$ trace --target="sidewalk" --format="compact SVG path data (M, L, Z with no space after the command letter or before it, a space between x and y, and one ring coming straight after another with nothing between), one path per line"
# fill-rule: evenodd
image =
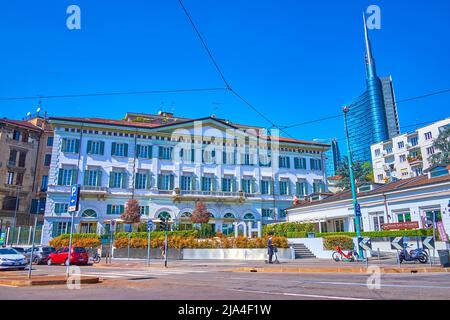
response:
M212 268L224 271L245 271L256 270L262 272L359 272L366 271L366 262L335 262L330 259L297 259L283 261L279 264L268 265L264 261L244 260L168 260L168 268ZM438 264L435 264L431 267L427 264L405 262L399 268L395 259L381 259L373 258L369 260L368 266L377 266L384 270L391 272L447 272L447 269L443 268ZM104 260L100 263L93 266L99 268L122 268L126 269L153 268L165 268L163 259L152 259L148 267L146 259L113 259L111 264L106 264Z

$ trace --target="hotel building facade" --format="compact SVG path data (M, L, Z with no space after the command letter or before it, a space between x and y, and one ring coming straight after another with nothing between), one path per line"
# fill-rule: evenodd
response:
M177 118L168 112L155 115L128 113L123 120L111 120L92 118L73 118L55 117L49 119L54 131L54 140L48 186L42 244L48 243L51 238L70 231L70 215L68 209L70 185L81 184L81 198L79 211L75 213L74 224L76 232L95 232L100 234L111 231L111 222L119 218L128 199L138 199L142 218L152 219L169 218L179 230L192 228L191 216L197 201L202 201L210 213L213 230L228 234L233 232L233 222L246 221L260 221L264 224L286 220L285 209L291 206L294 196L302 198L310 194L326 191L324 155L330 145L321 143L278 137L273 130L270 136L266 136L263 128L237 124L213 117L198 119Z

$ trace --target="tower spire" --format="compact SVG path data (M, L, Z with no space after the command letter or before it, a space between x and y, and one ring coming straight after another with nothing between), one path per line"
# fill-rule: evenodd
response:
M363 11L364 34L365 32L365 45L366 49L365 60L366 64L367 74L368 77L372 77L376 76L375 65L375 64L372 53L371 45L369 37L368 32L365 15Z

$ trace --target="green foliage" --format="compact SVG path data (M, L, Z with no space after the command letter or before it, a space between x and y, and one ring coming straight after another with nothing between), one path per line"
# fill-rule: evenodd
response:
M353 238L349 236L343 235L336 236L338 235L334 236L328 236L323 238L323 243L324 249L329 250L336 250L336 247L340 246L343 250L350 250L354 249L354 245Z
M200 226L199 233L199 237L202 238L208 238L214 235L214 233L212 229L212 225L204 223L203 222Z
M119 233L115 233L114 237L117 239L122 238L129 238L127 237L136 238L143 238L147 239L149 233L145 232L117 232ZM185 230L181 231L170 231L168 232L168 236L192 237L197 238L199 234L197 230ZM165 231L152 231L151 234L151 238L154 238L165 237Z
M274 235L286 237L288 233L297 232L314 232L314 226L312 223L290 222L283 222L285 223L271 224L270 224L263 226L263 235L267 235L269 231L274 233Z
M416 230L396 230L382 231L362 232L361 235L366 237L377 238L390 237L405 236L409 237L420 236L432 236L432 229L418 229ZM356 232L329 232L327 233L315 233L315 237L340 236L345 236L356 237ZM287 238L303 238L307 237L307 233L297 232L291 232L287 233Z
M353 161L352 165L355 181L357 185L361 184L365 182L373 182L373 171L372 166L369 162ZM346 190L350 189L349 169L347 157L344 157L336 171L336 175L341 176L341 178L336 184L337 187Z
M97 233L73 233L73 239L77 238L95 238L100 240L101 236L96 234ZM62 234L57 238L64 239L68 239L70 238L70 234L66 233L68 234Z
M450 162L450 127L449 125L446 129L439 134L438 138L434 140L433 145L436 151L436 153L430 156L428 160L434 165L437 164L449 164Z

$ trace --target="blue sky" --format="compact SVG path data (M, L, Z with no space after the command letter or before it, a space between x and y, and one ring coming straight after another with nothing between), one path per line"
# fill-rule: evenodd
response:
M446 0L427 1L355 1L308 1L292 0L278 1L258 0L247 1L237 0L218 1L183 0L232 87L277 124L283 126L341 113L341 106L354 100L364 89L364 43L361 14L370 4L381 6L381 30L371 30L370 35L379 76L392 75L398 100L450 88L450 18L450 2ZM222 87L222 82L176 0L89 1L85 0L2 1L0 15L0 97L69 94L97 92L130 91L189 88ZM163 109L185 117L203 117L214 113L231 121L266 126L267 122L227 91L205 93L187 93L43 100L42 107L51 115L122 118L126 111L156 113L163 102ZM449 117L450 93L430 98L399 104L400 126ZM288 130L293 136L303 139L343 137L343 124L339 118ZM1 117L18 118L35 109L37 100L0 101ZM81 7L81 30L66 29L66 9L72 3Z

